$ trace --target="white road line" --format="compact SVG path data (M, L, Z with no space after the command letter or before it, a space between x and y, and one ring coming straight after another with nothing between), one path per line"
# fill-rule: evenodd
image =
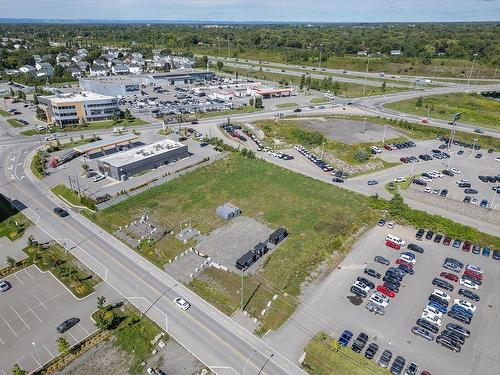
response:
M34 296L33 297L37 299L37 300L40 304L41 305L49 312L49 310L45 304L33 293L30 293Z
M9 304L9 306L15 313L19 318L26 326L29 330L31 330L30 326L28 326L24 319L20 316L18 312Z
M3 375L7 375L3 369L2 370Z
M35 362L36 363L38 364L38 367L41 367L41 365L31 352L29 353L32 358Z
M8 322L3 316L3 315L0 314L0 316L4 321L6 324L11 330L16 337L19 337L15 331L13 329Z
M16 275L18 274L14 274L14 277L22 284L23 284L22 280Z
M34 278L28 271L28 269L26 269L24 270L27 275L28 273L28 275L31 279L35 279Z
M88 336L89 333L79 322L78 325L84 332L85 330L85 332Z
M5 343L1 337L0 338L0 342L4 345L5 345Z
M77 340L69 331L68 333L75 341L77 343L80 341L78 340Z
M52 358L54 358L54 356L44 344L42 345Z
M35 316L40 322L40 323L44 323L43 322L40 318L28 304L21 298L21 300Z

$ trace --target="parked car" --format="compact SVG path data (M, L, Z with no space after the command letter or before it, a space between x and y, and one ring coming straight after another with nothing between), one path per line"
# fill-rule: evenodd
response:
M445 336L439 336L436 338L436 342L441 345L457 353L461 351L461 347L460 346L456 341L449 338Z
M357 281L365 285L369 288L371 289L375 288L375 284L369 280L363 277L357 277Z
M421 246L411 243L407 245L408 250L410 250L419 253L423 253L424 251L424 250Z
M374 343L370 343L368 346L368 347L365 352L365 357L368 359L372 359L378 351L379 347L378 345Z
M400 375L402 372L404 368L405 363L405 359L403 357L399 356L397 356L392 365L390 371L392 375Z
M460 284L460 285L476 290L478 289L478 284L477 284L469 279L467 278L462 277L459 282Z
M448 282L438 278L434 278L432 282L432 285L437 286L444 289L449 291L453 291L454 287Z
M365 346L368 340L368 336L366 333L362 332L358 335L358 336L353 343L351 347L354 352L358 353L362 351L362 350Z
M80 322L80 319L75 317L71 318L66 320L57 327L57 329L56 329L59 334L61 334L67 331Z
M470 336L470 331L460 325L453 323L449 323L446 325L446 329L452 331L453 331L466 338Z
M384 257L380 256L375 256L374 259L375 262L385 265L389 265L390 263L390 261Z
M419 317L416 322L417 325L435 334L439 332L439 327L435 324L424 319L420 318Z
M392 352L388 350L384 350L384 351L378 361L379 366L384 367L382 368L387 368L389 364L392 357Z
M462 241L459 239L455 239L453 242L452 246L455 248L460 248Z
M443 245L449 246L451 242L452 238L448 236L445 236L444 240L443 241Z
M404 374L407 375L417 375L418 367L415 363L412 362L406 369Z
M396 294L395 293L395 292L387 288L386 286L382 285L378 285L376 289L376 290L385 295L391 298L394 298Z
M379 279L381 278L381 274L372 269L368 268L365 268L364 271L364 273L377 279Z
M440 275L440 277L444 277L443 278L454 282L458 282L458 276L454 274L447 272L441 272Z
M340 345L346 347L351 339L353 335L353 333L349 330L344 330L338 341Z
M417 240L421 240L425 232L425 230L423 229L418 229L417 233L416 234L416 238Z
M433 341L434 339L434 335L430 332L427 330L423 328L418 326L414 326L412 329L412 333L414 333L414 334L424 338L429 341Z
M12 288L11 284L7 281L3 280L0 280L0 292L5 292Z

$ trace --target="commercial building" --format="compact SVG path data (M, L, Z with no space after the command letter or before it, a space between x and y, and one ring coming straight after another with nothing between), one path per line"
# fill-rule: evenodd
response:
M111 119L114 113L119 111L118 99L116 97L97 94L89 92L84 92L79 94L62 94L47 96L42 96L38 97L41 108L45 110L48 122L52 124L56 124L60 126L79 124L83 122L91 122Z
M143 77L139 76L123 75L125 76L108 76L104 77L82 78L79 81L79 85L83 90L103 95L108 95L120 97L138 95L140 94L140 85L143 84Z
M99 171L103 174L118 180L125 180L134 175L148 169L155 169L181 159L185 158L189 156L188 147L184 144L167 139L155 143L107 156L97 160Z
M217 215L222 218L228 220L240 215L241 213L240 209L234 205L228 202L221 206L217 207L216 212Z
M144 79L143 83L146 85L157 86L187 84L209 80L215 79L215 73L207 71L185 70L179 70L177 71L172 71L165 73L152 73L144 75Z
M293 88L283 88L279 89L268 86L256 85L247 88L247 94L254 96L260 96L263 98L279 97L286 96L290 96L296 92Z

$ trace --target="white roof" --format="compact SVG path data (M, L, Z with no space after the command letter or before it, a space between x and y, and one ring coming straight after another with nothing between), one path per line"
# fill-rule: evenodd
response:
M81 93L76 93L62 94L43 97L54 103L75 102L81 101L100 100L107 100L116 99L116 97L103 95L91 92L85 91Z

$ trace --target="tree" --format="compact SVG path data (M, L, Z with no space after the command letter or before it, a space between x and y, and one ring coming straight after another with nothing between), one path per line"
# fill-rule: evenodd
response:
M33 103L36 105L40 104L39 103L38 99L38 95L35 93L33 96Z
M224 65L222 61L217 61L216 66L219 71L221 71L223 69Z
M25 375L28 373L23 369L16 363L13 367L12 372L13 375Z
M68 342L66 338L62 336L61 336L56 339L58 350L60 353L64 353L68 351L70 347Z
M302 90L305 84L305 75L301 75L301 78L299 86L300 90Z
M255 99L255 108L262 108L263 106L263 104L262 97L258 96Z
M129 109L127 107L124 112L124 117L126 121L127 125L128 123L131 119L131 114Z
M369 155L367 151L364 148L360 147L355 151L355 153L354 158L359 162L365 162L369 159Z
M254 99L252 96L249 100L249 106L253 107L254 105Z
M11 267L13 267L17 265L17 260L15 258L8 256L7 255L6 260L7 264Z
M98 296L97 299L97 308L100 310L104 307L106 302L106 298L103 296Z
M116 124L118 122L119 118L118 112L115 111L112 116L113 125L114 124Z
M415 105L416 108L421 108L423 104L423 98L421 97L419 97L416 102Z
M384 81L381 86L381 91L385 92L386 90L386 82Z
M12 97L12 99L15 95L15 93L13 89L11 87L10 89L10 97Z

